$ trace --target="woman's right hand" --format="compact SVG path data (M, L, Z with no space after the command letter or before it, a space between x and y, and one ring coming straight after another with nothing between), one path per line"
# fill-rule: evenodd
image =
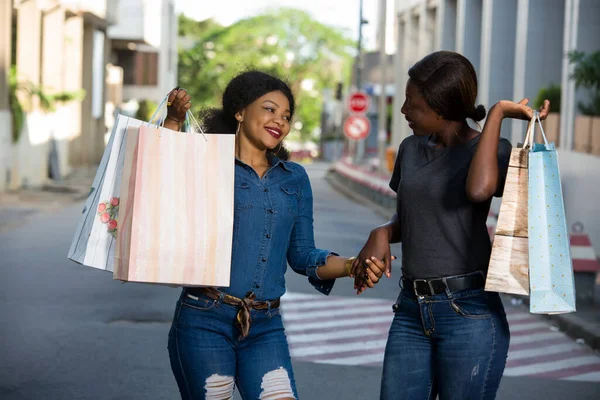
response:
M530 120L533 116L534 110L528 106L529 99L525 98L518 103L506 100L500 100L497 104L502 111L502 118L509 118L526 120ZM546 99L543 103L539 110L539 114L540 120L544 120L547 116L550 111L550 102Z
M184 121L185 121L187 112L191 106L191 98L185 89L177 87L169 93L167 101L167 116L164 123L164 126L169 129L177 131L181 130Z
M389 279L391 276L391 266L392 258L389 239L389 230L384 226L382 226L373 230L364 246L357 256L353 263L351 271L351 276L355 277L355 289L357 289L359 294L365 289L364 284L365 276L365 266L366 260L375 257L383 262L386 268L385 273Z

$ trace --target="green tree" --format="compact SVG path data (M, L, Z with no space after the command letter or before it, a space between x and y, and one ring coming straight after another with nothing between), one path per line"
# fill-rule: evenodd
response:
M186 47L179 49L179 84L188 90L193 99L194 110L206 106L218 106L223 91L228 81L236 74L246 69L254 68L275 74L289 82L297 99L297 111L294 121L302 140L310 139L313 131L320 123L322 105L321 94L324 88L334 89L337 80L348 82L353 54L354 44L344 31L318 22L306 11L284 8L275 11L244 19L224 28L211 20L197 22L180 15L180 34Z
M589 104L579 102L578 106L581 112L586 115L596 116L600 116L600 51L596 51L589 54L581 51L574 51L569 53L569 59L571 63L575 64L571 77L575 82L577 88L584 88L590 90L591 94Z

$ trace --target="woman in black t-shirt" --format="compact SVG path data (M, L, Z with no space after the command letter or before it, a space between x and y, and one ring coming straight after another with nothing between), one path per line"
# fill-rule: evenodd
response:
M427 56L410 68L405 101L401 110L414 134L403 141L399 148L390 186L397 194L397 212L388 223L373 230L353 266L359 291L363 290L362 263L372 255L391 265L390 243L402 242L402 290L394 307L395 313L386 347L381 392L382 400L435 399L438 394L441 400L494 399L505 367L510 336L505 312L498 293L484 292L485 277L491 250L486 224L492 197L502 195L511 149L510 142L499 137L503 118L530 119L534 113L525 99L519 102L500 101L491 108L482 132L472 129L466 120L482 121L486 115L484 106L474 106L477 95L477 77L472 64L460 54L441 50ZM539 112L542 120L550 111L547 99Z

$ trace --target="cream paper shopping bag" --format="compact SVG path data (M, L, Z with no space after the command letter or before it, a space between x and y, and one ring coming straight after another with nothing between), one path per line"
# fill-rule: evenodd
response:
M175 132L164 128L143 126L128 132L125 148L125 159L120 191L120 206L117 223L114 278L123 281L189 286L229 286L233 230L235 158L234 147L235 135L225 134Z
M534 134L534 122L530 120L524 145L513 148L511 153L502 200L499 212L486 281L485 290L499 292L525 295L529 295L529 288L528 223L528 157Z

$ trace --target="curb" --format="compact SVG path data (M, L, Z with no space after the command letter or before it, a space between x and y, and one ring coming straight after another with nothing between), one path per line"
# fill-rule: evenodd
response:
M353 183L353 182L339 174L336 170L330 169L324 179L337 191L349 198L370 208L383 218L388 219L395 213L395 209L385 207L375 202L369 198L351 190L349 183Z
M549 320L556 324L559 329L574 339L583 339L586 345L596 351L600 351L600 332L598 332L598 328L587 322L575 312L575 313L560 315L561 316L553 315L544 316Z
M600 351L600 328L587 321L577 312L556 315L536 314L551 322L555 326L570 337L576 340L582 339L588 347L596 351ZM508 296L515 297L522 299L524 304L529 307L529 296L508 295ZM589 312L594 313L594 312L591 308ZM585 312L583 309L578 312Z

